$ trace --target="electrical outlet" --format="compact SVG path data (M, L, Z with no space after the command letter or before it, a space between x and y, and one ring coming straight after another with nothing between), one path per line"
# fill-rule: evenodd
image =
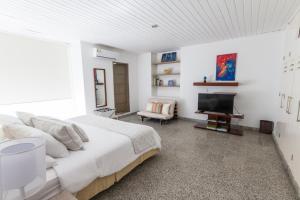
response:
M295 160L294 159L294 157L292 153L291 155L291 161Z

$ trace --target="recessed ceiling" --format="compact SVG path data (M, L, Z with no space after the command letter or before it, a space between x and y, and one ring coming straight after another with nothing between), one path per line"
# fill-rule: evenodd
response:
M296 11L300 5L300 0L0 0L0 28L5 31L24 32L30 33L34 35L43 35L58 38L79 39L85 41L107 45L136 52L155 51L173 49L192 44L205 43L270 32L283 29L286 25L289 19ZM152 28L153 25L158 25L158 28Z

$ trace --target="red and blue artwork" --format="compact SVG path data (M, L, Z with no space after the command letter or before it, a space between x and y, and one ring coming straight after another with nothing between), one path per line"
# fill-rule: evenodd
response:
M216 80L223 81L235 81L236 67L237 53L232 53L234 54L229 54L219 55L217 56L216 75Z

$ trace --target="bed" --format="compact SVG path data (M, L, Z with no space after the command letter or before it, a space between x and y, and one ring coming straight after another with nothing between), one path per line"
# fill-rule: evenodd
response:
M160 137L153 128L142 125L133 124L92 115L87 115L69 119L84 129L90 139L90 142L84 144L84 150L78 151L71 151L69 157L57 159L57 165L52 169L47 171L47 186L31 199L49 199L56 193L66 190L74 194L80 200L88 200L100 192L108 188L121 179L133 169L147 159L159 153L161 146ZM129 136L124 134L125 130L130 132L134 132L134 137L149 145L140 145ZM140 135L146 134L147 132L147 137L141 138ZM154 140L149 142L150 135Z

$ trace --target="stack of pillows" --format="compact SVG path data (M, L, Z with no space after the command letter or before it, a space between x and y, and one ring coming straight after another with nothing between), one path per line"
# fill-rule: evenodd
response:
M89 139L84 130L75 124L60 120L49 117L40 116L36 116L32 114L23 112L17 112L18 118L13 117L5 115L0 115L0 123L2 127L0 130L5 138L12 139L18 139L26 137L40 137L45 140L46 150L46 158L47 168L53 167L56 163L54 158L61 158L66 157L70 154L68 150L73 151L83 150L84 146L84 142L88 142Z
M165 104L157 102L153 102L151 103L147 103L146 110L148 112L156 113L158 114L169 115L170 111L171 104Z

